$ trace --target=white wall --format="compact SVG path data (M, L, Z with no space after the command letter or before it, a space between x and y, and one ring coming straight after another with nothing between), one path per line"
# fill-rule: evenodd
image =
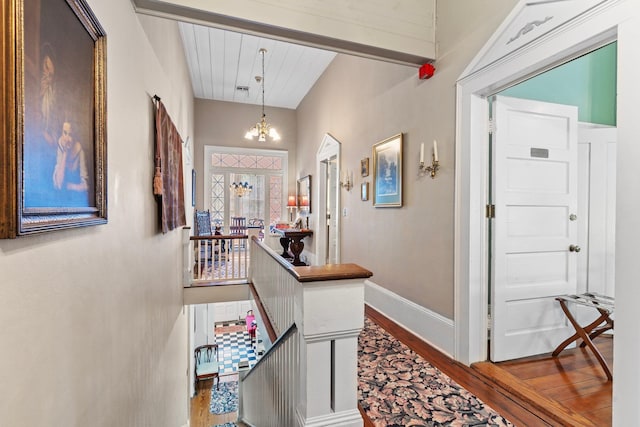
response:
M175 22L137 20L129 0L89 0L90 5L107 33L108 224L0 241L0 341L0 423L4 426L181 426L187 422L187 319L182 306L180 230L159 235L151 185L153 173L153 121L151 95L159 94L181 133L192 134L192 94ZM154 53L152 40L162 46L162 56Z
M640 286L638 286L638 265L637 246L640 239L640 217L638 213L640 206L640 181L637 173L640 156L640 145L637 140L640 133L637 104L640 97L640 84L636 73L640 66L640 56L635 46L640 36L640 3L629 1L634 14L629 14L629 19L619 27L618 40L618 100L617 120L618 128L616 194L616 325L614 347L613 426L633 425L640 417L640 406L637 401L640 394L640 370L637 365L640 358L640 340L638 340L638 301L640 301Z

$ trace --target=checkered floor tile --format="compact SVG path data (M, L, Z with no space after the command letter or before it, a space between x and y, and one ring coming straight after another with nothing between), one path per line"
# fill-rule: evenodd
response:
M257 361L256 355L249 335L243 326L242 331L234 332L216 333L216 342L219 347L219 351L218 355L219 361L220 374L234 373L238 371L238 364L241 362L248 362L251 368ZM239 323L227 322L223 324L216 324L216 327L225 326L244 325L244 323ZM232 328L224 328L227 329L234 329Z

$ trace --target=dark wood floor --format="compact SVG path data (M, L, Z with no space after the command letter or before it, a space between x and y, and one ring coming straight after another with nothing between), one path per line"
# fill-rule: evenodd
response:
M549 354L495 364L494 377L498 382L506 382L515 394L532 390L531 395L532 404L537 404L549 408L554 407L546 402L549 400L560 405L564 416L571 417L577 424L578 417L584 417L579 421L584 425L593 425L601 427L612 425L612 381L608 381L605 373L595 357L589 349L579 348L564 350L556 359ZM595 339L594 342L612 370L613 368L613 335L604 335ZM482 371L486 366L478 366ZM556 415L558 410L554 408Z
M197 391L196 395L191 399L190 422L190 427L211 427L219 424L223 424L229 422L236 422L238 414L238 412L217 415L210 413L210 404L211 390L215 380L198 381ZM221 381L237 380L237 373L232 375L222 376ZM244 424L237 424L240 426L244 426Z
M469 391L474 394L517 426L611 426L611 406L612 384L606 377L600 366L588 350L578 348L566 350L556 359L547 355L496 364L488 363L479 363L470 368L451 359L367 305L365 312L368 317ZM209 412L211 381L201 381L198 393L191 401L191 427L210 427L217 424L235 420L238 413L214 415ZM613 370L613 339L605 336L594 341ZM373 427L373 423L363 413L364 427Z

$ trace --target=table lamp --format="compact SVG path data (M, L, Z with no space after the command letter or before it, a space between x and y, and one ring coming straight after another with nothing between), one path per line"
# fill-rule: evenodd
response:
M293 210L297 208L295 196L291 195L292 196L288 196L288 200L287 207L289 211L290 217L290 223L293 222Z

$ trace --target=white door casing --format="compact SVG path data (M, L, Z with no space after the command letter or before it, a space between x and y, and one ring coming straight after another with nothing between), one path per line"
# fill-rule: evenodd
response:
M203 165L203 176L199 178L201 187L197 186L197 191L202 192L204 201L203 208L214 211L211 198L213 185L211 175L215 172L225 176L224 187L225 194L224 211L224 218L228 223L230 216L230 205L237 202L229 192L228 187L231 182L230 177L236 174L265 175L264 197L265 209L264 215L265 225L267 229L270 222L270 204L271 200L269 175L282 175L282 185L281 192L282 196L280 217L288 220L288 212L286 212L286 200L288 173L288 151L283 150L261 149L237 147L215 146L206 145L203 149L204 154ZM217 168L212 165L212 157L214 153L230 154L242 156L244 155L253 157L258 156L281 157L281 169L261 169L254 167L241 168L239 167Z
M208 343L208 331L207 327L208 323L208 308L207 304L199 304L193 306L194 312L194 348Z
M208 313L207 320L207 338L208 336L207 344L216 344L215 329L215 324L216 308L215 303L206 303Z
M335 263L340 263L341 255L341 229L340 214L340 200L339 181L337 178L340 172L341 158L341 143L330 134L326 133L319 147L316 155L317 175L320 179L315 180L318 189L311 194L317 194L317 202L318 209L315 210L314 216L316 220L317 228L319 232L314 234L314 240L316 244L315 251L315 265L321 265L325 264L326 255L331 250L335 259ZM333 188L328 188L329 180L326 179L329 171L329 166L335 162L336 167L334 179L332 181ZM333 203L331 206L331 224L329 224L327 216L327 197L333 197ZM333 225L334 233L329 233L319 230L328 230L328 225ZM329 242L330 236L335 242Z
M579 215L586 220L579 222L579 242L585 255L579 259L578 269L579 285L584 285L584 291L595 292L613 297L615 296L615 256L616 154L617 129L612 127L597 127L583 123L579 128L578 136L580 156L585 160L579 162L579 172L582 178L578 180L580 192L579 201L584 198L584 204L579 209ZM582 224L588 221L587 226Z
M620 48L619 27L632 33L636 11L634 2L622 0L606 0L596 4L589 2L574 2L573 17L565 16L561 23L553 19L541 26L532 26L529 31L521 31L531 22L555 15L554 8L563 2L521 0L459 77L457 84L456 127L455 229L454 274L455 298L454 316L455 320L455 358L463 363L468 364L487 359L487 313L489 272L487 222L484 214L489 182L487 138L488 129L486 97L496 93L509 86L618 39ZM618 103L622 84L619 67ZM517 43L509 43L514 34L520 35ZM628 35L627 42L631 43L634 36ZM631 23L626 26L625 21L630 19Z
M615 262L616 290L616 339L614 343L613 427L632 425L640 418L640 406L637 401L640 390L640 373L637 368L637 361L640 357L640 343L637 339L637 302L640 298L640 289L637 285L637 243L640 238L640 218L637 214L640 182L637 178L637 167L640 157L640 144L635 143L640 132L637 110L640 87L637 71L640 66L640 57L637 53L637 42L640 38L640 3L636 0L606 0L584 13L577 9L574 17L548 31L541 31L535 27L524 29L514 18L529 11L527 22L544 19L558 2L521 0L461 75L456 86L456 128L454 277L455 289L455 358L465 364L485 360L487 352L486 325L487 302L486 221L484 214L488 182L487 139L488 125L485 98L510 85L618 39L618 57L616 115L618 134L616 170L616 258ZM502 35L521 34L522 44L499 44Z
M327 160L326 195L326 203L327 207L326 211L327 225L327 251L325 264L338 264L338 249L337 228L339 214L334 206L338 196L338 172L337 157Z
M616 176L617 129L584 123L580 123L578 133L578 192L578 244L582 249L577 268L578 292L593 292L613 297L615 296L615 248ZM587 307L577 306L577 319L580 324L588 324L598 317L598 313Z
M571 220L577 211L577 107L498 96L494 104L494 133L493 191L495 210L492 244L493 262L491 360L500 361L533 355L551 351L571 333L571 328L554 297L563 294L573 294L577 292L576 269L578 253L568 248L577 243L577 220Z

